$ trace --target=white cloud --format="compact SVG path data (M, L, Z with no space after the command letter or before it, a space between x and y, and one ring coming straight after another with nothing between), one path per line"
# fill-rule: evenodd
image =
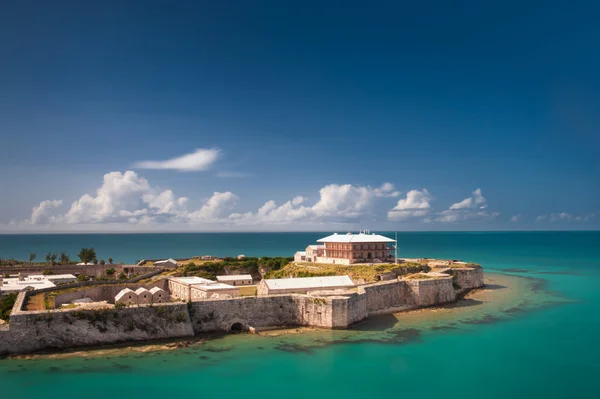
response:
M450 210L469 209L474 209L476 208L483 209L487 207L486 199L482 195L481 189L479 188L473 192L471 197L466 198L458 203L454 203L450 208Z
M430 210L430 201L433 199L427 189L420 190L412 190L408 192L405 199L400 199L395 207L388 211L388 219L393 220L406 220L412 218L426 216Z
M600 216L600 212L594 212L588 213L584 215L575 215L565 212L561 212L559 213L553 213L542 215L536 217L536 222L543 222L547 221L552 223L559 222L588 222L594 219L598 216Z
M181 171L204 171L209 169L217 160L220 156L221 150L217 148L213 148L211 149L196 149L193 153L187 154L167 160L159 161L152 160L140 161L134 164L134 168L147 169L165 169Z
M521 220L522 216L519 214L517 215L515 215L510 218L510 222L519 222L517 221Z
M63 204L63 200L46 200L41 202L38 206L32 208L32 213L31 217L29 221L32 224L37 224L52 223L56 221L57 217L56 209Z
M373 188L366 186L359 186L348 184L331 184L319 189L319 200L312 206L303 205L307 200L303 197L299 196L279 206L272 200L268 201L255 213L249 212L241 214L237 213L230 215L230 219L241 224L264 223L316 222L348 222L371 214L375 198L396 196L400 193L394 191L394 186L389 183L385 183L381 187Z
M196 211L188 213L186 216L190 222L205 221L217 221L226 218L228 212L232 211L236 204L238 199L236 195L230 192L214 192L211 198L210 197L202 208Z
M485 197L483 197L481 189L474 190L471 196L450 206L450 208L439 213L435 221L446 223L458 222L459 221L475 219L486 220L491 220L499 216L499 212L494 212L484 211L487 207L487 201Z

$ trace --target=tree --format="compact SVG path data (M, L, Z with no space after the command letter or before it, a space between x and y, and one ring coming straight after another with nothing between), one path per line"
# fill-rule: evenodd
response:
M109 257L108 260L109 264L113 264L113 259Z
M84 282L89 281L89 276L85 274L80 274L77 278L78 281L80 282Z
M67 252L62 252L60 256L60 263L64 265L72 263L71 262L70 258Z
M36 258L37 257L35 253L30 253L29 256L29 263L32 263Z
M85 263L89 263L93 261L96 257L96 253L94 248L82 248L78 255L78 256L84 264Z
M55 266L57 258L57 255L49 252L45 257L46 262L51 263L52 266Z
M98 260L99 259L95 258L93 260L94 265L97 265L98 264Z
M100 260L100 265L104 266L105 265L105 261L103 260L104 259Z
M122 280L126 279L126 276L124 272L120 272L118 276L119 279Z
M116 272L114 268L109 268L108 270L107 268L105 272L107 276L112 276Z

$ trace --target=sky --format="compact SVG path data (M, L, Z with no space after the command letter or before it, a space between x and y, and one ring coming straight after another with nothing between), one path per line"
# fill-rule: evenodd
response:
M0 22L0 233L48 232L373 230L426 231L600 229L600 3L596 1L431 1L427 2L367 1L71 1L2 1Z

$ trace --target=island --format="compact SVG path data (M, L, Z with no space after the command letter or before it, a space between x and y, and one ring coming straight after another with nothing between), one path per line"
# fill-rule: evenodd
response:
M5 355L119 343L193 337L201 334L219 332L255 332L266 328L304 326L333 329L346 329L374 315L398 312L447 304L484 285L483 270L480 265L463 261L422 258L398 258L395 253L395 240L379 235L362 232L356 234L335 234L319 240L323 245L313 245L291 258L216 257L207 255L184 259L141 260L135 265L85 265L53 265L52 273L40 274L39 266L25 265L1 266L0 294L7 280L26 281L26 269L40 278L69 270L73 275L94 272L96 277L62 281L58 283L45 283L38 287L26 285L21 291L8 293L14 302L7 323L0 325L0 354Z

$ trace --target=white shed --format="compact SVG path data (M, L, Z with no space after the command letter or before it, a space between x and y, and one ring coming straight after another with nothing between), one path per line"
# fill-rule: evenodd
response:
M152 302L153 301L153 297L151 293L146 288L140 287L135 292L135 293L137 297L138 304L148 304Z
M115 296L115 304L129 305L136 304L137 304L137 297L136 293L132 290L128 288L126 288L122 290Z
M167 293L162 289L158 287L154 287L149 290L149 291L152 295L153 301L154 303L158 303L167 302L169 298L168 297Z

